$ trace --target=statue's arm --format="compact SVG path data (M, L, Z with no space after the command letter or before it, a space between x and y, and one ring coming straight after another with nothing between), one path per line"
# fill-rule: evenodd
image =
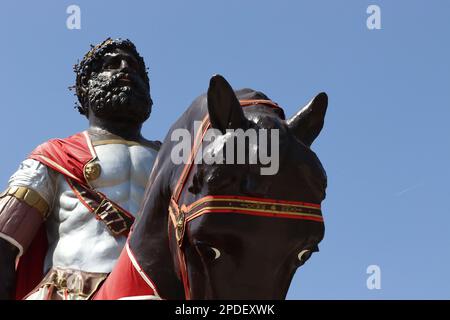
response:
M33 241L39 229L49 213L49 206L55 194L55 177L43 164L31 159L27 159L21 163L20 167L10 178L8 187L4 192L0 194L0 299L15 298L16 269L16 262Z
M33 240L44 219L42 214L42 210L46 205L36 192L30 189L23 187L9 187L0 198L0 294L0 299L10 299L14 298L16 277L15 269L17 260L29 246Z
M15 290L15 261L17 254L18 256L19 251L16 247L4 239L0 238L0 257L1 255L0 264L0 300L13 299Z

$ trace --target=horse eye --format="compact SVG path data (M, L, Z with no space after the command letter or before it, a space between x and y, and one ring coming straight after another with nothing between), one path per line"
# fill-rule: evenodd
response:
M311 255L311 251L307 249L306 249L304 250L303 250L299 253L297 257L299 261L303 264L304 263L309 259Z
M216 260L221 256L221 252L216 248L212 247L210 248L214 251L215 257L214 255L214 260Z
M221 254L220 250L216 248L200 242L199 241L196 245L198 248L202 253L204 255L209 259L212 260L217 260L219 257L220 259Z

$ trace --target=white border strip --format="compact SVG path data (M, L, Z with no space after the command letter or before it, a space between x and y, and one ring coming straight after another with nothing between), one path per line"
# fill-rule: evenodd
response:
M148 277L139 265L129 247L129 245L128 240L125 247L127 251L127 253L133 265L143 279L151 288L154 291L155 295L155 296L159 297L159 293L157 291L155 286L151 280Z
M74 180L79 181L79 179L74 175L66 169L65 168L61 166L57 163L50 159L42 155L38 155L38 157L40 157L45 161L46 161L51 165L52 165L62 171L61 173L62 173L70 177L71 178L76 179Z
M23 251L23 247L21 244L11 237L5 234L0 232L0 238L1 238L5 240L19 249L19 253L16 258L16 265L17 267L18 259L23 255L24 249Z
M151 295L145 295L141 296L133 296L123 297L116 300L162 300L159 296Z
M92 157L95 158L97 157L95 150L89 136L87 131L83 131L83 134L86 140L86 142L88 146Z

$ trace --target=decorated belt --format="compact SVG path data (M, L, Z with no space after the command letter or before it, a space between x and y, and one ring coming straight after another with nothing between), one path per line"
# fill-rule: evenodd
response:
M107 273L95 273L72 269L52 267L43 279L35 289L27 295L26 299L31 296L40 299L47 300L82 300L89 299L98 289L109 274ZM40 292L37 297L34 296L38 292Z
M77 182L66 177L66 179L69 185L79 200L91 213L95 214L96 218L104 223L111 233L115 236L127 236L135 219L131 214L109 199L104 194L84 186Z

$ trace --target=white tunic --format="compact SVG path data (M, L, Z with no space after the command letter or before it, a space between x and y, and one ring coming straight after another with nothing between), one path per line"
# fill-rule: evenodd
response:
M45 260L44 269L44 274L52 267L68 268L91 272L107 273L111 271L123 248L126 240L125 236L114 237L104 223L96 219L78 199L73 192L63 176L35 160L27 159L21 165L19 169L10 179L9 186L23 186L28 187L36 191L49 203L51 212L46 223L49 247ZM121 143L113 143L94 146L97 157L96 161L101 165L101 174L97 179L90 181L91 186L103 193L110 199L135 216L138 212L150 172L157 154L157 150L140 145Z

